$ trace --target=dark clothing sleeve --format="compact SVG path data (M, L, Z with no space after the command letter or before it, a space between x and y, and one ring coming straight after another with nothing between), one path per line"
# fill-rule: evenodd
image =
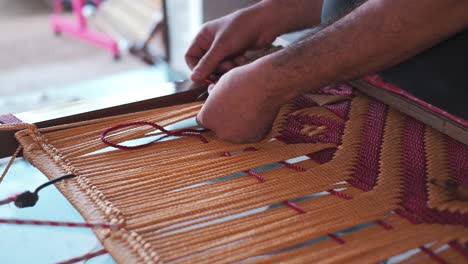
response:
M383 71L380 75L387 81L396 85L424 101L457 116L468 120L468 30L467 29L429 49L397 65ZM322 15L322 23L328 23L340 17L355 8L361 0L324 0Z

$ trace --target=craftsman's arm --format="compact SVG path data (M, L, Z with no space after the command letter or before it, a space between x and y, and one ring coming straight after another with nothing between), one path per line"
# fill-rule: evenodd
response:
M279 52L265 57L245 66L237 68L225 75L212 90L211 94L198 118L206 126L212 129L222 138L236 142L260 140L269 129L280 106L304 91L317 88L334 83L359 77L366 74L375 72L400 62L434 45L468 26L468 0L432 0L418 1L396 0L369 0L349 14L315 34Z
M217 73L223 73L237 66L242 65L248 62L247 58L241 56L248 50L266 48L270 46L277 36L288 32L307 28L320 23L320 15L322 7L322 0L264 0L254 5L213 21L206 23L194 39L186 54L186 61L189 67L193 70L192 79L195 81L202 81L214 72Z

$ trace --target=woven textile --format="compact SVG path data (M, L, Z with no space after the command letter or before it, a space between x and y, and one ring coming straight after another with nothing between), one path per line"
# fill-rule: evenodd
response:
M24 156L51 179L71 173L79 176L56 185L88 221L118 224L122 227L119 231L95 230L97 235L108 251L118 262L221 263L243 262L252 263L274 263L282 261L293 263L376 263L415 249L416 253L402 261L414 263L466 263L468 256L468 204L462 192L468 185L468 147L439 133L425 125L355 91L347 85L339 85L301 96L282 108L269 136L261 143L238 145L220 141L210 131L202 133L208 144L193 137L181 137L155 143L145 148L129 151L110 149L99 139L102 131L117 124L136 121L148 121L166 126L195 116L201 107L201 102L38 130L29 125L15 135L24 149ZM120 130L109 137L113 142L121 142L155 135L151 127L131 127Z

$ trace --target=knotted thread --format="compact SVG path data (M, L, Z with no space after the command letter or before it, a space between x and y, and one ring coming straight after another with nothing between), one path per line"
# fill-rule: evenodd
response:
M47 182L43 184L36 188L37 189L33 192L27 191L22 193L18 195L12 196L0 201L0 205L10 204L8 203L14 202L15 206L19 208L34 207L37 202L39 198L39 194L38 196L39 191L46 187L54 184L60 181L76 177L76 175L72 174L68 174L63 176L62 176L55 179Z
M132 150L144 148L167 137L171 136L184 137L184 136L197 138L204 143L208 143L208 141L205 137L201 135L201 131L202 132L206 131L206 129L185 129L171 130L167 130L161 126L151 122L145 121L136 121L138 122L125 123L116 125L107 129L102 132L101 137L102 142L109 146L123 150ZM120 145L111 141L111 140L105 137L110 133L114 131L120 129L132 126L143 126L145 125L150 126L166 134L166 135L159 138L153 141L148 143L135 146L128 146Z

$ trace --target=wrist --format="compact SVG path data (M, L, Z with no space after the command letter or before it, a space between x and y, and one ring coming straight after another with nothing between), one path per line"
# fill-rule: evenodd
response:
M281 78L281 72L279 72L269 65L267 60L264 60L264 57L242 67L242 73L246 79L253 81L258 91L253 92L253 96L258 96L265 99L265 103L273 107L279 107L293 99L300 93L300 89L292 85L288 80L287 76Z

